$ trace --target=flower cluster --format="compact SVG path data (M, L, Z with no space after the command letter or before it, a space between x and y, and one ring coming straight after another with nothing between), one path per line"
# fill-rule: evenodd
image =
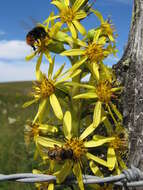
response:
M84 190L84 185L82 177L83 173L103 176L110 172L111 174L119 174L126 166L125 162L128 148L128 137L127 132L122 125L122 115L118 109L118 101L123 88L118 83L112 69L104 64L104 60L112 54L116 54L115 38L114 29L109 19L105 20L100 12L93 9L88 0L52 0L51 2L59 11L57 16L52 12L49 16L43 23L38 25L36 30L32 29L32 40L28 43L34 48L32 54L26 57L29 62L32 58L37 57L36 70L36 81L33 82L33 89L30 94L32 100L24 104L23 107L27 107L34 103L38 103L38 109L33 120L26 125L24 136L27 147L32 140L35 144L36 156L38 153L41 158L41 163L45 165L45 169L40 171L35 169L32 173L43 173L57 176L57 184L51 183L35 184L38 189L52 190L65 181L70 176L74 175L78 182L78 185L81 190ZM81 23L90 13L94 16L101 22L99 27L87 31ZM67 56L71 66L65 71L65 63L59 67L55 73L55 69L58 65L55 58L57 54L63 56ZM90 186L99 189L112 189L112 185L92 185ZM47 74L41 71L41 64L46 61L48 62ZM44 32L44 36L41 34L34 34L39 29ZM90 79L83 80L88 74Z

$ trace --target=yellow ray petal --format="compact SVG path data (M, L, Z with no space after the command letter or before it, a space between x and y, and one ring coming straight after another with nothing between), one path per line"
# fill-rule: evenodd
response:
M118 109L117 109L116 105L115 105L111 102L110 104L112 109L116 115L119 119L120 120L122 121L123 119L122 115Z
M81 70L79 69L74 72L72 73L67 73L67 77L66 75L65 77L61 79L56 82L55 83L56 86L58 84L64 82L70 79L75 77L76 76L80 74Z
M115 168L116 158L116 154L114 150L114 148L110 147L108 147L107 156L107 161L109 170L111 170L111 171Z
M61 120L62 120L63 116L63 113L59 102L55 94L52 94L50 97L50 103L57 118Z
M93 162L95 161L91 161L90 160L89 165L91 169L94 174L94 175L102 177L104 177L100 170L99 171L99 167Z
M83 140L92 133L95 129L95 126L94 128L92 123L90 126L86 128L82 134L80 135L79 139L82 140Z
M96 15L99 20L100 20L101 24L105 22L104 21L102 14L98 11L93 9L90 10Z
M72 122L71 113L68 111L66 111L66 112L63 119L63 129L65 137L70 140L72 137Z
M94 92L87 92L89 93L85 93L77 95L72 98L76 99L80 99L78 98L85 99L89 99L94 98L92 99L97 98L97 94Z
M40 118L41 116L45 110L47 103L47 99L43 99L43 101L42 99L39 105L38 111L33 121L33 125L35 123L39 116Z
M58 147L62 147L63 144L61 144L63 143L50 138L38 136L37 138L37 142L39 145L43 145L42 146L47 148L50 147L52 148L56 146L54 145L60 146Z
M101 29L100 28L96 30L95 29L94 35L93 42L97 42L101 33Z
M96 88L95 87L90 85L82 84L75 82L66 82L68 83L64 83L64 85L71 86L81 87L84 88L92 90L96 90Z
M106 167L108 167L108 165L106 161L100 158L99 158L96 156L92 154L87 152L86 155L87 158L91 160L93 160L98 163Z
M73 164L71 160L66 160L64 164L60 170L53 174L57 177L57 182L60 183L62 183L70 173L71 173Z
M85 1L86 0L76 0L73 5L72 8L75 13L82 5Z
M25 57L25 60L28 61L29 61L35 57L36 53L37 52L33 52L33 53Z
M43 134L51 133L55 133L58 132L58 128L55 126L50 125L46 124L40 124L39 129L42 133Z
M79 10L76 14L74 18L75 20L79 20L85 18L87 15L85 11L81 10Z
M75 63L74 64L67 72L72 72L79 68L87 59L87 57L85 56L80 59L80 60Z
M48 186L48 190L54 190L54 184L52 183L51 182Z
M86 31L84 27L80 24L81 23L76 20L74 20L73 23L76 28L83 36L86 35Z
M99 80L99 65L97 63L93 62L92 65L93 71L93 75L97 78L95 79Z
M43 53L41 53L37 61L36 68L36 78L39 82L42 78L42 71L41 73L40 68L43 56Z
M77 32L73 24L71 23L67 23L68 26L70 31L73 38L76 39L77 37Z
M64 0L64 4L67 6L71 5L70 4L69 0Z
M116 138L112 137L106 138L104 136L104 138L96 140L95 142L95 140L91 140L86 142L84 142L84 146L88 148L97 147L109 142L110 142Z
M25 108L29 106L38 101L37 99L33 99L35 100L31 100L27 102L26 102L21 106L24 108Z
M51 4L55 5L61 12L62 8L63 10L65 6L64 7L64 3L63 5L60 1L52 1Z
M53 79L57 79L59 77L63 70L65 65L65 62L58 70L55 74L53 78Z
M94 127L96 127L100 124L101 120L101 115L102 111L101 113L102 108L102 104L99 100L96 104L95 108L94 109L93 122Z
M118 158L117 158L121 168L123 169L127 169L127 167L125 163L121 157L122 156L118 155Z
M85 54L85 50L79 49L69 49L71 50L67 50L61 53L60 55L65 56L73 56L84 55Z
M73 172L77 179L80 190L84 190L83 178L82 177L82 172L79 162L76 162L74 163Z

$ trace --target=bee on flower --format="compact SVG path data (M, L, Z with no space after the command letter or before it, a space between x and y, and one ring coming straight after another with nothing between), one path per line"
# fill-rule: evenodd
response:
M72 172L73 172L77 179L80 189L83 190L84 188L82 176L82 172L83 162L84 159L89 160L93 160L94 162L104 166L108 168L108 165L106 161L90 153L90 149L101 146L106 143L111 143L114 139L114 137L105 137L101 139L100 138L95 140L86 140L89 135L95 130L95 128L92 123L91 125L90 125L78 136L74 129L75 125L72 125L72 116L70 112L66 110L66 112L63 119L63 128L62 128L65 138L65 139L59 141L51 138L48 138L40 136L36 139L36 144L43 147L44 149L47 148L47 153L49 149L50 152L52 148L55 149L55 146L60 147L65 150L71 150L72 152L72 156L69 156L64 159L64 162L61 163L61 169L53 173L57 178L57 182L61 183L62 182L63 182L68 175ZM50 156L49 155L49 159L53 160L55 158ZM57 162L59 161L58 159Z

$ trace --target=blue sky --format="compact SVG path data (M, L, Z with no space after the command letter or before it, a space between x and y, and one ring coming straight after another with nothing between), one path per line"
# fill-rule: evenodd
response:
M27 80L31 80L35 79L34 69L35 65L34 61L30 62L25 62L24 58L32 51L30 47L26 45L25 41L25 37L28 31L35 25L31 20L31 16L35 21L41 22L47 18L51 10L56 11L55 7L49 3L51 2L47 0L32 0L22 1L16 0L8 1L10 0L5 0L1 2L0 11L0 82L11 81ZM98 10L103 14L104 18L111 16L112 21L115 25L116 31L118 34L117 43L117 47L119 51L116 58L111 56L106 62L110 65L114 64L119 60L122 55L125 46L127 42L130 25L132 9L133 0L90 0L95 2L94 8ZM84 26L88 29L93 28L99 24L93 15L90 15L85 21ZM57 61L61 64L63 63L63 59L58 58ZM46 69L47 65L43 66L43 70Z

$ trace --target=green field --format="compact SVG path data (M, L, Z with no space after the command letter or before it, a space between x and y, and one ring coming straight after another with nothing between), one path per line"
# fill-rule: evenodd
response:
M34 162L33 161L33 152L31 151L32 152L27 151L24 142L24 125L26 124L26 120L33 117L34 115L34 111L35 107L34 106L28 107L30 108L24 109L22 108L22 104L26 101L30 99L27 95L31 88L32 83L30 82L15 82L11 83L0 83L0 173L2 174L6 174L26 172L31 172L34 167L36 167L36 163ZM30 190L35 189L34 185L27 185L14 182L4 182L0 183L0 190Z

